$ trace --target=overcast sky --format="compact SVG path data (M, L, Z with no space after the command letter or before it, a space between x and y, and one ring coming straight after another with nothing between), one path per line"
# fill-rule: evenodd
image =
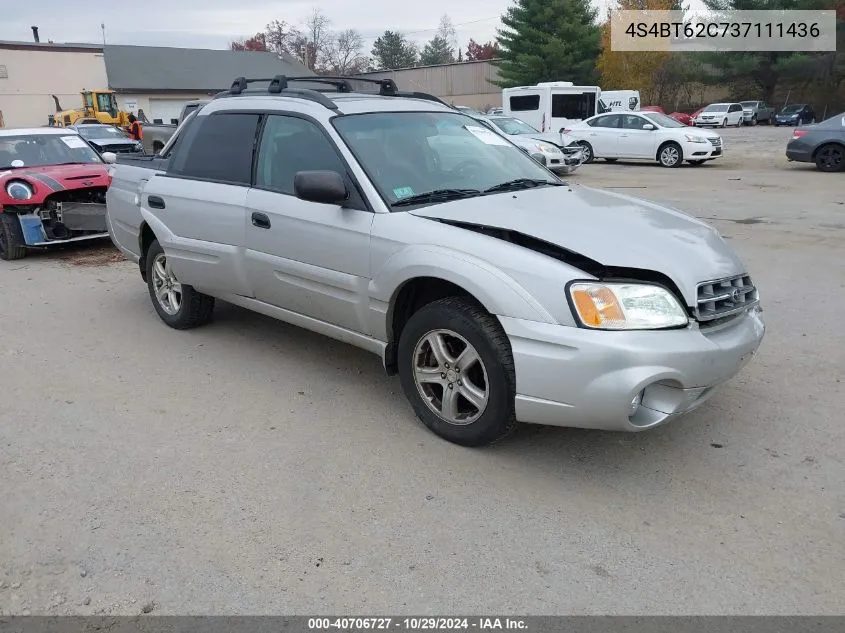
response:
M223 9L213 9L210 0L180 0L98 1L73 5L64 0L0 0L0 40L32 40L31 25L39 26L41 41L103 43L101 24L105 24L106 43L207 48L227 48L231 40L253 35L275 18L299 25L317 6L330 19L334 30L355 28L364 36L366 53L370 51L375 38L388 29L400 31L418 42L424 42L433 36L443 13L449 15L456 29L459 44L463 49L470 38L483 42L495 38L500 16L510 4L512 0L425 0L414 2L391 0L364 0L359 3L348 0L218 0ZM593 0L598 6L605 7L614 0Z
M70 10L65 0L0 0L0 40L32 40L31 25L38 25L41 40L102 43L103 35L100 25L104 22L106 43L211 48L226 48L231 40L251 35L263 29L268 22L278 19L297 24L304 20L316 5L331 20L333 29L356 28L365 38L365 47L368 53L375 38L387 29L399 30L416 40L425 41L434 35L442 14L448 13L456 27L459 43L463 48L470 37L485 41L494 38L499 17L510 4L509 0L464 0L459 3L448 0L427 0L418 3L393 0L364 0L360 2L341 0L300 1L296 0L233 0L218 2L225 9L212 9L213 2L206 0L151 0L84 3Z

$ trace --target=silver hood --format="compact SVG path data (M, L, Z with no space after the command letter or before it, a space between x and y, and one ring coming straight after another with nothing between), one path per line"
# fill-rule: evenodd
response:
M539 132L530 134L518 135L522 137L530 138L551 143L561 147L565 147L575 140L574 138L569 135L556 132Z
M589 258L606 266L652 270L662 273L674 281L691 307L697 303L697 285L702 282L746 273L743 263L713 227L687 214L621 194L579 186L575 188L551 187L466 199L414 209L409 212L417 216L499 228L519 232L556 245Z

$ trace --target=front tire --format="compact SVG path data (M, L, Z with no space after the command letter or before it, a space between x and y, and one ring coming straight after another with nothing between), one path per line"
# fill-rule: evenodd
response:
M722 128L726 128L727 126L727 118L726 118L722 120L721 126Z
M23 258L26 254L25 242L18 217L14 214L0 212L0 259L9 261Z
M515 407L515 369L509 341L499 322L476 304L459 297L450 297L429 303L411 316L401 332L398 348L399 375L404 392L419 419L434 433L444 439L463 446L479 446L492 443L508 435L516 428Z
M666 142L658 150L657 159L661 166L669 168L675 168L680 167L683 161L683 151L679 144L672 142Z
M174 329L190 329L203 325L211 320L214 307L214 298L199 292L189 285L178 282L167 260L167 256L158 241L154 240L148 250L146 257L148 291L155 310L163 322Z

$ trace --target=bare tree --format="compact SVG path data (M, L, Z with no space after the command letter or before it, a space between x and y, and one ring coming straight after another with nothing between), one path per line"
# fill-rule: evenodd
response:
M334 34L327 48L324 58L323 68L330 73L341 75L350 75L362 72L366 69L368 60L363 53L363 39L360 33L354 29L347 29Z
M306 40L304 43L306 52L305 59L302 60L309 68L314 69L319 64L325 60L326 54L332 43L332 35L329 29L331 23L329 18L323 14L319 8L315 7L310 15L305 21L303 25L302 34Z
M266 26L264 39L267 49L278 54L287 54L295 57L299 57L299 51L297 47L297 41L302 37L296 28L284 21L280 20L274 20Z
M456 30L448 14L444 14L440 20L437 35L448 43L451 48L458 49Z

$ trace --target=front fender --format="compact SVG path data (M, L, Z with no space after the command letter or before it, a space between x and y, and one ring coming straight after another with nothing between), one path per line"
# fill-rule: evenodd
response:
M427 277L439 278L461 287L477 299L490 314L545 323L557 323L553 316L523 287L511 277L489 263L462 252L434 245L417 245L407 247L391 255L374 273L369 286L373 316L372 326L375 337L381 340L389 340L389 324L392 318L392 306L399 292L406 283L416 278Z

